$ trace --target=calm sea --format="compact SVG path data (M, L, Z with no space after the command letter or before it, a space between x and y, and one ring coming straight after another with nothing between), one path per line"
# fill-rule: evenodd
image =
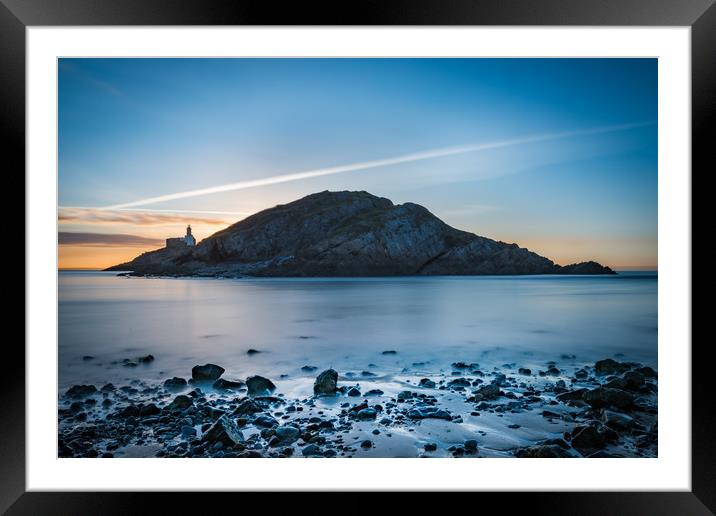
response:
M539 369L549 360L574 366L610 356L657 366L657 273L621 273L615 276L447 277L304 279L152 279L118 277L114 272L60 271L59 276L59 389L78 383L123 383L134 379L161 380L171 376L190 377L191 366L211 362L224 366L228 379L260 374L279 382L281 378L314 377L316 373L301 371L303 365L337 369L341 374L368 370L386 373L408 370L416 374L448 370L454 361L477 362L485 369L508 363ZM125 368L120 362L151 354L156 358L152 363ZM247 355L249 349L259 350L259 354Z

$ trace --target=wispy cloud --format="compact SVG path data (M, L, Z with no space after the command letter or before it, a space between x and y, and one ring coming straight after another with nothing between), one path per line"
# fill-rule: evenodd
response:
M564 139L574 137L623 131L655 124L654 120L616 125L596 127L588 129L539 134L510 139L477 144L429 150L420 152L364 162L312 170L226 184L210 187L146 198L105 207L105 209L126 209L145 205L212 194L276 184L330 175L370 169L448 156L547 141Z
M156 247L162 247L165 243L160 239L152 238L135 235L123 234L88 233L72 232L58 232L58 241L59 245L66 245L88 247Z
M155 210L151 209L119 210L113 210L100 208L67 206L60 206L58 218L60 223L95 224L128 224L140 226L159 226L199 222L209 225L218 225L236 221L250 214L246 212L187 210Z

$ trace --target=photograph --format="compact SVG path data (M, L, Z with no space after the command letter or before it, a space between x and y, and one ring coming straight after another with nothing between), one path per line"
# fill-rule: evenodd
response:
M460 458L659 458L658 352L659 59L652 57L186 57L58 57L57 66L57 340L45 352L57 357L57 458Z

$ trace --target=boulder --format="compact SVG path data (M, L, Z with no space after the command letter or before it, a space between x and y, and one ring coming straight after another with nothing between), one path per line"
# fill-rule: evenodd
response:
M586 426L582 427L577 427L572 433L572 438L571 445L583 455L589 455L605 447L605 440L602 434L597 431L597 429L591 426Z
M206 364L204 365L197 365L192 368L192 379L196 381L213 381L219 378L225 371L225 369L217 365L213 364Z
M235 410L233 415L251 415L262 412L263 408L258 403L253 400L249 398L243 398Z
M300 430L294 426L286 425L275 428L274 432L276 437L280 440L280 442L285 444L294 442L299 439L300 434Z
M498 385L494 384L489 384L478 389L474 392L475 396L475 400L491 400L497 398L500 394L500 389Z
M248 390L248 394L251 396L259 396L268 395L274 392L276 388L272 381L264 377L256 375L251 377L247 378L246 383Z
M169 379L165 380L164 384L163 384L166 389L173 390L179 390L187 387L187 382L185 379L178 377L174 377Z
M425 388L434 388L436 387L436 383L434 381L427 378L422 378L419 382L419 386Z
M156 415L160 413L161 411L155 404L151 403L146 405L141 406L139 410L139 416L144 417Z
M594 367L596 374L601 375L609 375L620 374L628 371L632 367L628 364L619 362L610 358L608 358L596 362Z
M375 420L377 416L377 411L372 408L363 408L357 412L356 417L359 420Z
M225 415L219 418L203 435L202 440L209 443L215 443L220 442L225 446L233 446L236 444L244 442L244 437L237 424L231 419Z
M437 419L452 420L452 416L446 410L431 406L418 406L410 409L407 414L408 418L417 420L424 419Z
M180 411L193 406L193 400L189 396L183 395L178 395L166 408L171 411Z
M325 395L330 395L335 393L337 389L337 383L338 375L336 371L332 369L328 369L319 374L314 383L314 394L318 396Z
M74 385L65 392L66 396L75 398L88 396L97 393L97 388L93 385Z
M262 415L255 418L253 422L255 426L266 428L270 428L274 427L278 425L278 421L272 417L268 415Z
M246 385L242 382L238 381L232 381L226 380L222 378L218 378L212 385L213 388L217 390L238 390L244 388Z
M629 415L603 408L600 411L600 418L603 423L611 428L620 429L626 429L630 427L634 424L634 419Z
M625 388L632 391L636 391L640 389L645 383L645 376L640 372L634 371L630 371L623 374L622 378Z
M584 393L582 399L594 408L611 407L623 410L632 406L634 401L634 396L628 392L623 390L613 388L601 387L597 388Z
M582 400L583 396L588 390L583 388L582 389L578 389L558 394L556 397L559 401L565 401Z

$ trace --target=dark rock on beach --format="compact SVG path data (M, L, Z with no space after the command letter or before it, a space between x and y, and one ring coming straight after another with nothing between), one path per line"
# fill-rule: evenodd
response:
M232 446L238 443L244 442L244 437L241 431L234 421L226 416L221 416L206 432L203 437L204 441L211 443L221 442L225 446Z
M246 383L248 390L248 394L251 396L261 396L273 393L276 388L272 381L264 377L256 375L251 377L247 378Z
M590 391L584 393L582 399L594 408L611 407L619 409L627 409L633 404L634 400L633 395L625 391L613 388L599 387Z
M213 381L219 378L225 371L225 369L217 365L213 364L206 364L204 365L197 365L192 368L192 379L199 381Z
M180 411L188 408L193 406L193 400L188 396L184 395L180 395L175 397L175 398L166 408L170 411Z
M187 386L187 382L184 378L174 377L169 379L165 380L164 387L170 390L177 390L185 388Z
M610 358L608 358L596 362L594 367L595 371L598 375L609 375L620 374L625 372L631 369L630 365L625 363L621 363Z
M238 381L232 381L226 380L222 378L218 378L212 385L213 388L217 390L239 390L246 387L245 383Z
M313 389L315 395L319 396L324 395L330 395L335 393L337 389L337 385L338 375L336 371L332 369L328 369L319 374L315 381Z
M75 385L66 391L66 396L71 397L83 397L92 395L97 393L97 388L93 385Z
M572 446L584 455L589 455L603 448L606 445L604 436L595 428L591 426L586 426L582 427L578 427L573 433L572 442Z

